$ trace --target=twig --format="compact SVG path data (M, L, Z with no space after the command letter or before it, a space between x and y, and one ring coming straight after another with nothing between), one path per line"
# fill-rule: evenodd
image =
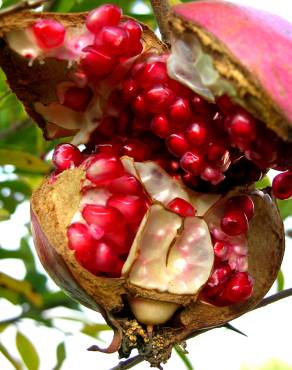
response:
M135 366L143 361L144 361L144 356L140 355L137 355L125 361L123 361L119 362L119 364L113 368L109 369L112 370L124 370L129 369Z
M24 129L29 127L34 124L33 123L31 119L26 119L26 120L18 122L16 122L7 128L8 129L2 130L0 132L0 140L4 140L10 136L11 135L17 132L21 129Z
M42 5L49 0L24 0L14 5L12 5L1 10L0 11L0 16L6 15L14 12L23 10L28 9L33 9L38 7Z
M253 310L264 307L270 304L285 298L292 296L292 288L291 288L284 290L270 296L263 299Z
M170 6L168 2L168 0L150 0L151 2L152 7L158 26L162 37L162 41L169 45L170 43L170 31L168 25L168 18L170 10Z

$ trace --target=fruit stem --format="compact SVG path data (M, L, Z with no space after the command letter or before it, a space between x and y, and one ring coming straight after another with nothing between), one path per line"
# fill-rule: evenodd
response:
M150 0L155 17L161 34L162 40L162 41L170 46L170 32L168 24L168 17L170 10L170 6L168 0Z
M33 9L38 7L49 1L50 0L24 0L26 1L22 1L14 5L7 7L0 11L0 16L2 16L19 11L27 9Z

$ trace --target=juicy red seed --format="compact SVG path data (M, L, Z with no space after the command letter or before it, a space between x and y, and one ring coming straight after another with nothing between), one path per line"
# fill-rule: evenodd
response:
M133 20L129 20L119 25L122 27L128 32L129 38L129 43L132 44L139 41L142 35L142 28L140 25L140 24Z
M188 172L193 175L197 175L201 173L202 170L204 165L204 161L203 156L194 152L186 152L181 159L180 162L181 167L187 172Z
M111 117L107 117L103 118L99 125L97 129L98 133L107 137L111 137L114 133L116 129L117 125L115 118Z
M81 112L85 111L93 95L92 91L89 87L81 88L80 88L76 86L72 86L67 89L64 95L64 100L63 105L75 111Z
M144 95L146 105L148 110L153 113L162 113L167 109L174 99L175 98L174 94L171 90L166 87L160 86L156 86L146 91Z
M64 42L66 30L62 24L52 19L43 19L36 22L32 27L33 32L35 36L39 47L43 49L48 49L55 48L61 46Z
M219 166L223 164L225 159L226 155L228 155L228 152L225 147L222 146L217 144L210 144L207 149L207 157L209 161L214 163L215 164L219 165Z
M176 95L177 96L187 99L190 99L193 92L188 88L177 81L172 79L168 79L168 84L171 89Z
M228 263L222 263L217 267L215 268L205 287L204 288L203 292L207 297L211 297L220 294L229 278L231 277L232 271Z
M214 244L213 248L215 256L223 260L225 259L228 253L229 246L225 243L220 241L218 241Z
M129 41L129 46L127 51L125 55L124 56L129 58L135 56L136 56L142 53L143 49L143 45L141 41L140 40L136 41L131 41L131 38Z
M153 63L146 63L142 69L139 72L137 76L138 78L138 84L143 88L147 88L151 87L155 85L161 85L168 81L168 77L167 73L166 64L162 62L155 62Z
M94 33L97 33L102 27L107 26L116 26L120 21L122 13L121 9L115 5L111 4L105 4L91 11L88 15L86 19L86 26L88 30Z
M147 109L144 97L141 95L137 95L133 102L133 106L134 110L137 114L137 115L144 116L148 114Z
M104 236L105 232L101 227L95 224L90 224L88 227L90 233L94 239L99 240Z
M193 206L188 202L181 198L176 197L167 204L168 209L169 209L178 214L184 217L190 217L195 215L195 210Z
M123 165L119 158L116 157L109 154L104 153L100 153L93 156L86 171L86 177L96 185L101 185L121 176L124 174L124 170Z
M181 157L188 149L189 151L189 146L186 140L183 135L184 134L172 134L166 139L166 143L169 151L174 155L178 157Z
M228 96L229 95L223 95L218 98L217 98L216 102L220 109L223 113L228 114L232 113L234 110L235 106Z
M121 222L121 214L117 209L112 207L93 204L88 204L84 206L82 211L82 215L85 220L88 224L92 224L97 225L102 228L106 232L110 231L115 227L116 223Z
M200 96L195 94L191 100L191 106L194 112L199 114L205 117L211 114L212 112L212 111L209 105L206 100L205 100L201 97Z
M195 188L198 184L198 177L195 176L189 173L184 173L182 176L183 182L188 186L191 188Z
M254 143L251 149L246 151L245 152L246 157L251 160L259 167L263 169L269 168L277 165L278 160L279 144L276 138L273 133L263 132L262 136L258 137Z
M77 222L70 225L67 230L68 244L69 248L75 251L75 255L77 260L83 263L92 258L92 251L93 251L92 247L94 240L87 226L87 225Z
M195 122L189 126L186 131L186 138L190 144L196 146L200 146L204 145L207 141L208 137L208 133L207 126L202 122Z
M221 225L221 229L228 235L233 236L239 235L247 232L248 230L248 220L244 212L240 210L231 210L233 211L229 211L225 212L224 216L222 217L220 225Z
M170 106L168 114L170 119L172 123L181 125L185 124L190 118L191 116L191 111L190 109L188 100L186 99L179 98Z
M126 174L123 176L113 180L112 182L108 184L107 189L112 193L122 195L138 195L142 194L143 190L143 189L139 181L133 176L129 174Z
M227 128L230 136L233 142L242 149L245 149L249 147L251 143L255 140L256 136L256 123L253 117L247 113L239 113L235 115L227 118Z
M101 37L103 44L101 48L101 50L105 51L110 55L118 56L121 55L127 51L128 45L129 43L128 34L125 30L120 27L114 26L106 26L102 28L101 33Z
M124 80L122 85L123 99L127 102L128 102L135 98L136 94L137 96L138 89L137 82L136 84L135 80L130 78L131 79Z
M292 170L285 172L278 175L274 178L272 185L273 194L274 194L276 198L283 199L287 199L291 197L292 195Z
M100 272L106 272L110 273L113 267L114 266L118 263L119 259L118 255L115 250L115 246L112 243L102 240L98 242L97 242L95 246L94 265L97 271Z
M110 272L106 274L107 276L113 278L117 278L121 277L122 267L123 269L124 261L122 259L118 259L117 263L113 266Z
M131 157L136 161L144 161L150 159L150 152L148 146L143 143L137 140L133 139L128 139L125 144L121 149L121 156L125 155Z
M207 165L202 171L201 174L201 178L206 181L210 182L211 184L216 185L223 181L225 178L225 174L224 176L221 169L215 168L211 166Z
M241 302L251 297L253 290L253 282L250 276L245 272L236 272L234 276L228 281L222 293L222 298L233 303Z
M240 210L245 213L246 216L249 222L253 216L254 214L254 203L252 199L249 196L245 195L240 195L242 196L230 197L226 204L226 209L227 211Z
M153 118L151 122L151 129L155 135L159 136L161 138L165 138L170 135L170 125L165 115L158 115Z
M106 234L104 240L106 240L114 244L115 246L115 250L118 255L123 255L128 253L131 246L131 238L129 234L129 231L126 225L123 223L118 222L114 225L113 226L111 231Z
M107 205L115 208L119 210L123 215L125 219L128 223L133 223L140 222L143 216L146 211L146 205L144 201L141 197L130 195L114 195L107 200Z
M78 148L71 144L66 143L64 144L58 144L55 148L52 159L54 166L58 169L56 170L61 171L78 166L82 161L83 157L81 153Z
M97 80L101 79L107 76L114 68L116 64L116 59L105 52L96 49L92 47L88 47L83 50L86 52L85 57L81 61L81 65L85 73L90 79Z

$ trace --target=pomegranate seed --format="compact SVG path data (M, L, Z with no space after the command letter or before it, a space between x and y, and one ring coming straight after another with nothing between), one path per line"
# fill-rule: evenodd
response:
M171 90L166 87L161 86L157 86L147 90L144 95L146 105L148 110L153 113L162 113L167 109L174 99L175 98L174 94Z
M203 156L197 153L193 152L186 152L181 159L180 162L181 167L187 172L191 173L193 175L199 175L203 168L204 162Z
M212 112L212 110L207 101L203 99L203 98L196 94L195 94L191 100L191 106L194 112L203 116L204 117L208 117Z
M139 115L143 117L143 116L147 115L148 112L147 109L144 97L141 95L137 95L133 102L133 107L135 112Z
M168 81L168 78L166 64L162 62L156 62L152 63L146 63L142 69L139 72L137 76L138 80L138 84L143 88L149 88L154 86L155 85L161 85Z
M188 186L191 188L195 188L198 184L198 177L191 175L193 174L188 173L184 173L182 176L183 182Z
M50 49L55 48L61 46L64 42L66 30L62 24L52 19L43 19L36 22L32 27L33 32L36 39L39 47L43 49Z
M112 226L112 230L106 234L104 239L114 244L115 246L115 250L118 255L123 255L128 253L131 246L131 241L129 235L129 231L126 225L117 223L116 224Z
M102 40L102 45L101 50L103 50L110 55L117 56L121 55L126 52L129 43L128 34L125 30L120 27L116 26L106 26L102 28L101 32L101 36L98 35L98 40L100 36Z
M137 84L134 79L126 79L128 80L124 80L122 85L123 99L127 102L129 102L134 99L137 94L138 90L138 88Z
M136 56L142 53L144 47L143 46L142 42L140 40L133 42L132 42L130 38L129 43L128 51L125 54L124 56L127 57L131 57Z
M201 178L204 180L209 182L214 185L217 185L225 179L225 175L219 170L221 169L215 168L213 167L208 165L202 170L201 174Z
M177 81L175 80L169 79L168 82L168 84L171 90L174 91L175 95L186 99L190 99L193 92L188 88L183 85Z
M109 154L104 153L100 153L93 156L86 170L86 177L96 185L101 185L112 180L121 176L124 174L124 170L122 162L116 157Z
M186 131L186 138L190 144L196 146L200 146L204 145L207 141L208 137L208 132L206 124L202 122L195 122L189 126Z
M174 212L184 217L190 217L195 215L195 210L193 206L188 202L181 198L176 197L167 204L168 209L172 210Z
M116 129L117 125L117 122L115 118L113 117L107 117L103 118L99 125L97 129L99 135L103 135L106 137L111 137L114 133Z
M256 123L253 117L247 113L238 113L233 116L227 118L227 128L232 141L241 149L243 150L247 149L250 145L256 138Z
M100 6L89 13L86 19L86 25L87 29L93 33L97 33L102 27L107 26L115 26L119 23L121 18L122 12L120 8L113 4L106 4Z
M248 228L248 221L246 216L244 212L240 210L233 210L225 213L221 220L220 226L224 233L228 235L233 236L239 235L247 232Z
M67 228L68 245L70 249L75 251L76 258L79 262L84 263L92 258L93 252L93 248L92 246L94 241L92 236L87 226L84 224L77 222L72 224Z
M151 122L151 129L155 135L159 136L161 138L165 138L170 135L170 125L165 115L158 115L153 118Z
M105 52L96 49L92 47L87 47L83 50L86 52L85 57L81 61L81 66L86 74L90 79L97 80L104 78L113 70L116 64L116 59Z
M118 255L115 250L115 246L111 243L107 241L102 240L96 243L95 248L94 265L97 271L110 273L112 269L113 266L118 263L119 259Z
M114 228L116 224L121 222L122 215L117 209L112 207L92 204L88 204L84 206L82 211L82 215L85 220L88 224L93 224L98 226L106 232L110 231Z
M226 204L226 209L227 211L240 210L245 213L246 216L249 222L253 216L254 214L254 203L252 199L248 196L246 195L241 195L243 196L238 196L230 198L228 200Z
M288 171L280 174L275 177L273 181L272 186L273 193L275 197L284 200L282 199L287 199L291 197L292 195L292 169Z
M215 256L223 260L225 259L228 253L229 249L229 248L228 244L225 243L220 241L216 241L213 247Z
M227 263L222 263L217 267L215 268L211 276L208 281L203 290L204 295L208 297L212 297L219 294L223 289L228 279L231 277L232 271L230 267Z
M226 148L220 145L216 144L210 144L207 149L207 157L209 161L218 166L223 166L227 156L229 159L229 153L226 149Z
M116 179L115 178L112 182L111 181L107 187L107 189L112 193L122 195L140 195L143 191L143 189L139 181L133 176L129 174L125 174L125 175Z
M54 165L58 171L63 171L67 169L76 167L77 166L82 162L83 158L82 154L81 153L78 148L71 144L66 143L64 144L58 144L55 148L52 159L52 161Z
M64 100L63 105L75 111L81 112L85 111L93 95L92 91L89 87L81 88L80 88L76 86L72 86L67 89L64 96Z
M184 134L172 134L166 139L166 143L169 151L174 155L178 157L181 157L188 149L189 151L189 146L186 140L183 135Z
M101 227L95 224L90 224L88 227L88 228L90 232L90 233L94 239L99 240L103 237L105 232L104 231Z
M174 125L182 125L184 124L190 119L191 115L191 111L190 109L188 100L186 99L179 98L170 106L168 114L171 121Z
M222 293L222 297L223 299L233 303L237 303L246 300L251 297L253 290L253 282L250 276L245 272L236 272L234 276L228 281Z
M121 156L125 155L131 157L136 161L144 161L150 159L150 152L148 147L143 143L137 140L133 139L128 139L125 144L121 149Z
M143 199L140 197L132 195L113 195L107 200L107 205L115 208L119 210L123 215L127 223L135 223L140 222L146 211L146 205Z
M129 37L129 44L132 45L132 44L137 42L140 41L142 34L142 28L140 25L140 24L133 20L127 20L127 21L121 24L120 26L124 28L128 33Z
M228 96L229 95L223 95L218 98L217 98L216 102L220 109L224 114L229 114L233 112L235 108L235 106L232 102Z

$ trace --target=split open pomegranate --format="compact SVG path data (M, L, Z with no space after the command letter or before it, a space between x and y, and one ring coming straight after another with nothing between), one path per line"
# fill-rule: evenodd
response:
M125 356L135 346L141 351L151 347L147 358L155 367L168 358L173 344L182 341L195 330L222 324L254 307L266 293L276 277L283 254L283 227L277 208L268 191L256 191L253 186L270 168L282 171L273 182L273 195L283 200L291 196L291 110L281 98L261 76L249 77L258 71L257 66L225 32L222 16L248 17L250 27L257 27L258 37L266 37L266 27L277 41L276 51L287 43L285 22L275 18L283 32L277 32L254 11L230 4L210 1L184 4L175 7L170 20L173 30L173 41L171 52L142 24L122 16L120 8L112 4L103 5L88 14L69 15L26 13L25 22L18 14L4 18L0 62L14 91L23 102L29 114L39 123L48 139L72 136L71 143L59 144L52 155L55 170L34 194L32 200L32 222L35 244L42 262L55 281L73 297L89 307L102 312L109 324L118 329L120 342L113 348ZM288 78L280 82L282 90L291 97L291 85ZM154 326L153 341L147 345L147 331ZM266 74L279 62L269 59L266 68ZM136 325L131 334L135 341L129 339L129 325ZM233 60L239 56L244 57L239 66ZM250 34L244 31L245 40L251 43ZM279 75L284 74L286 68L280 65ZM80 143L86 146L81 152L77 147Z

